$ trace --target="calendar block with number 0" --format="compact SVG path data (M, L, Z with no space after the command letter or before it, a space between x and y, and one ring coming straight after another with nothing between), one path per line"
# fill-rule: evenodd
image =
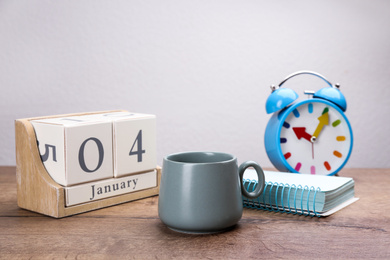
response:
M19 119L15 121L17 179L18 204L20 207L54 217L59 218L150 196L158 195L161 176L161 168L156 165L156 117L152 115L133 113L121 110L41 117L37 118Z

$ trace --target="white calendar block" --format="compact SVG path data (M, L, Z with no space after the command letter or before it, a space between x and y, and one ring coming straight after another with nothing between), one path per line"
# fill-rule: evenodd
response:
M65 188L65 196L66 200L65 202L67 206L71 206L87 202L89 202L120 195L123 194L127 194L151 188L157 187L158 182L156 169L151 171L132 175L119 178L113 178L105 180L83 184Z
M114 176L119 177L141 172L149 171L155 168L157 163L156 156L156 115L125 112L115 112L113 113L106 113L84 116L90 120L106 120L112 122L113 130L113 142L114 164Z
M74 117L51 118L31 121L35 131L38 142L38 146L42 161L47 171L56 182L64 186L69 186L82 183L104 179L113 177L112 128L112 124L108 121L85 118L81 116L72 116Z

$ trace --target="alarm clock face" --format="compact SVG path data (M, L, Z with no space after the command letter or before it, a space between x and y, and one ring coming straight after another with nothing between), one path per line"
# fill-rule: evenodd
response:
M340 109L331 103L323 100L310 99L296 104L288 108L280 113L281 117L280 136L280 149L283 155L287 168L292 172L296 172L321 175L332 175L338 172L342 168L349 158L352 148L352 132L349 122Z

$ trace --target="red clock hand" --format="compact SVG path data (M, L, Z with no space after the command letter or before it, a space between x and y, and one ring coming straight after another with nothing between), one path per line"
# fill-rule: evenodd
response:
M306 132L306 128L304 127L294 127L292 128L294 132L299 140L302 138L306 139L307 141L311 142L311 138L312 136Z

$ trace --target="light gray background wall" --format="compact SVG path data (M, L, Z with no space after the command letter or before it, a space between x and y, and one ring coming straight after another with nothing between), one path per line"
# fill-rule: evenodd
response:
M249 159L258 161L263 166L272 166L265 153L263 138L266 125L270 116L265 113L265 101L270 93L269 84L277 84L290 73L304 69L314 70L324 75L331 81L340 83L348 104L347 114L354 130L355 143L353 153L346 167L390 167L389 131L390 33L390 1L342 1L338 0L316 1L260 1L256 0L176 1L143 0L137 1L75 1L1 0L0 6L0 165L15 165L14 130L14 119L68 113L117 109L156 114L158 118L158 163L169 153L190 150L210 150L234 153L240 162ZM317 78L301 76L286 83L300 94L305 89L318 89L327 85Z

